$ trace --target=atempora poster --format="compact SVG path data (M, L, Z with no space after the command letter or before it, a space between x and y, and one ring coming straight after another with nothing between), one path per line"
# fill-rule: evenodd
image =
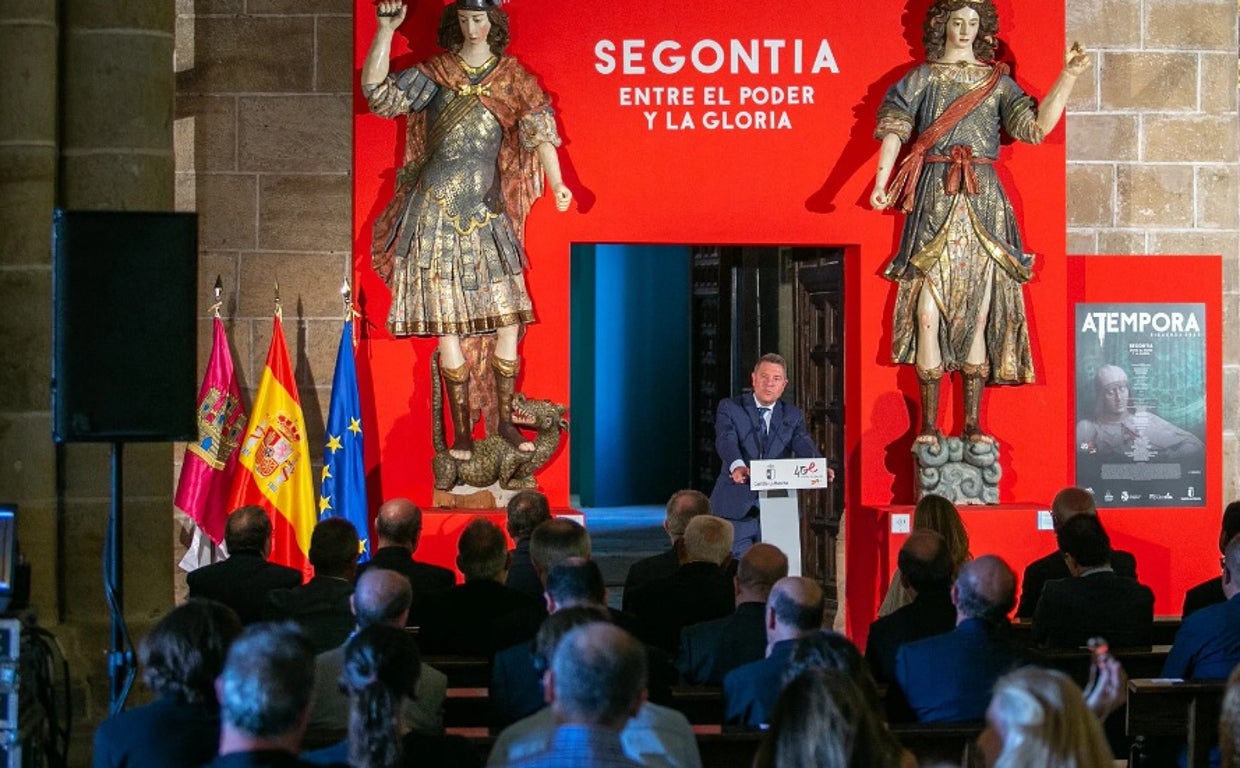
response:
M1205 504L1205 304L1077 304L1076 313L1076 485L1092 492L1099 507L1193 507Z

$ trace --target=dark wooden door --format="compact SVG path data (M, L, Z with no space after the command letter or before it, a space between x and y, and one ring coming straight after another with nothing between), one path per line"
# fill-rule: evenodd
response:
M809 431L840 479L843 475L843 296L842 283L843 249L703 246L692 248L693 408L694 486L709 494L720 467L714 444L714 415L719 399L751 389L749 375L755 360L764 352L776 351L788 358L790 381L786 395L805 411ZM835 609L836 566L835 549L843 508L843 489L838 483L827 493L802 494L803 573L822 582Z

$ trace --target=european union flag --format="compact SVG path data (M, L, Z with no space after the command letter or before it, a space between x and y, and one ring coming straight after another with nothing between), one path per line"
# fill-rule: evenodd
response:
M369 524L364 471L363 434L352 335L352 319L344 323L336 364L327 423L319 505L319 520L334 516L347 519L355 525L361 545L360 563L370 558L369 535Z

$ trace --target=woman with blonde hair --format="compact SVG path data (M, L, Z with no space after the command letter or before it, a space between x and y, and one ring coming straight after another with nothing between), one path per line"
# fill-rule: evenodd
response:
M942 535L947 544L952 565L953 579L962 564L972 558L969 548L969 538L958 510L952 502L941 496L927 493L918 502L914 509L912 524L913 529L930 529ZM898 568L893 573L887 593L878 611L881 618L910 603L912 598Z
M1022 768L1027 765L1045 768L1111 768L1113 760L1099 720L1089 708L1079 687L1062 672L1026 666L1008 674L997 680L992 699L986 713L987 726L977 741L987 767L994 768Z

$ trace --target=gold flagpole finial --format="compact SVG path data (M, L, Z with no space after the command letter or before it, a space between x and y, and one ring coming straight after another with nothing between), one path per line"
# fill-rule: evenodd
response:
M282 317L282 304L280 296L280 290L278 280L276 280L274 287L275 313L277 317Z
M222 305L221 295L223 286L221 277L218 274L213 289L213 303L208 311L216 318L220 318L220 309Z
M350 319L353 310L352 301L352 293L350 284L347 276L342 283L341 289L341 293L344 306L344 312L346 320Z

